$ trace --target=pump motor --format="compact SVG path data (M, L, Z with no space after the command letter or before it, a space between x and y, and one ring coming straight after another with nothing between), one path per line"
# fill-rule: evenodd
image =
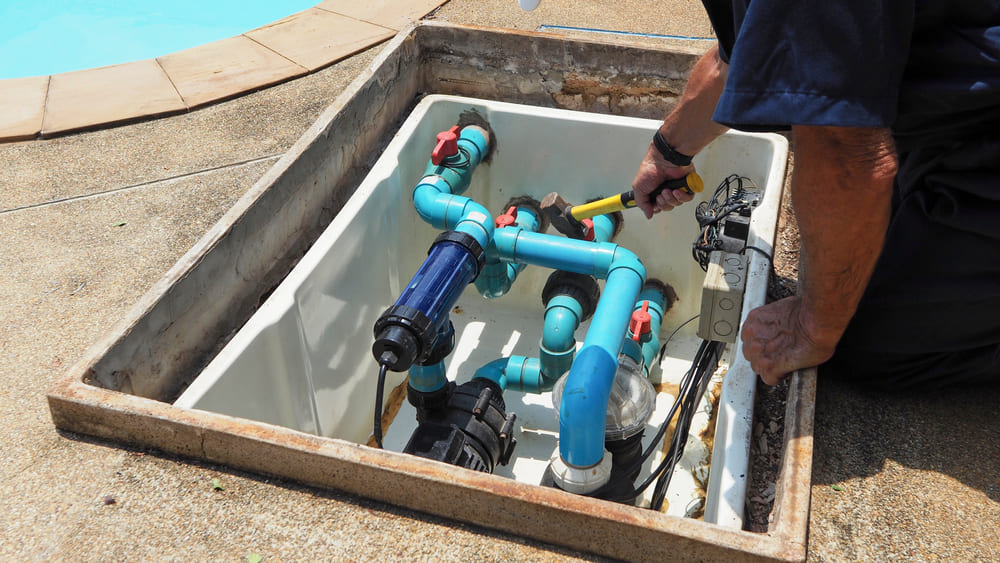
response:
M505 413L505 405L500 387L491 381L478 378L458 386L451 382L439 391L429 393L419 392L408 386L408 399L417 409L418 424L403 452L483 472L492 473L497 464L506 465L509 461L516 445L514 434L515 413Z

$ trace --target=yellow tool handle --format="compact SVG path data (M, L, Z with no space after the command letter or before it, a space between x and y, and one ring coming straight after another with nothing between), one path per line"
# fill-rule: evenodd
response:
M570 212L573 218L579 221L601 215L623 210L626 206L623 201L623 194L608 197L592 202L571 207Z
M631 208L636 206L634 190L630 190L614 196L610 196L593 202L572 207L569 212L575 220L580 221L600 215ZM702 179L697 173L693 172L684 177L666 181L649 195L649 199L653 199L665 190L682 189L691 194L703 192L704 184Z

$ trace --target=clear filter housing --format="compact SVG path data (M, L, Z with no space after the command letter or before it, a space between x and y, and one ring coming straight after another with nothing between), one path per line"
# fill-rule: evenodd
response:
M655 406L655 389L643 374L641 366L628 356L623 354L619 358L619 366L611 389L606 418L605 440L613 441L626 439L640 432L645 426L651 416ZM552 394L552 400L557 419L559 418L561 397L569 371L555 383Z

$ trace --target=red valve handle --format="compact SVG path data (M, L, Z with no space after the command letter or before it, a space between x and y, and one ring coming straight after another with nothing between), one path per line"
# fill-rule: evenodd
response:
M515 224L517 216L517 206L511 206L506 213L497 217L495 221L496 228L504 228Z
M437 144L433 150L431 160L434 165L439 165L448 157L458 154L458 146L457 142L459 137L458 133L460 129L459 126L455 126L450 129L437 134Z
M634 342L640 342L643 335L651 332L651 323L652 317L648 310L649 301L643 301L641 309L635 310L632 315L630 322L629 328L632 333Z

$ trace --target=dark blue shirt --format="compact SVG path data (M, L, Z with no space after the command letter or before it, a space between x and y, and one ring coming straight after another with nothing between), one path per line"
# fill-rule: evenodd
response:
M720 56L730 64L728 80L715 114L715 121L744 130L786 129L791 125L891 127L902 150L910 146L925 146L975 134L1000 132L1000 0L839 0L817 1L791 0L704 0L720 42Z

